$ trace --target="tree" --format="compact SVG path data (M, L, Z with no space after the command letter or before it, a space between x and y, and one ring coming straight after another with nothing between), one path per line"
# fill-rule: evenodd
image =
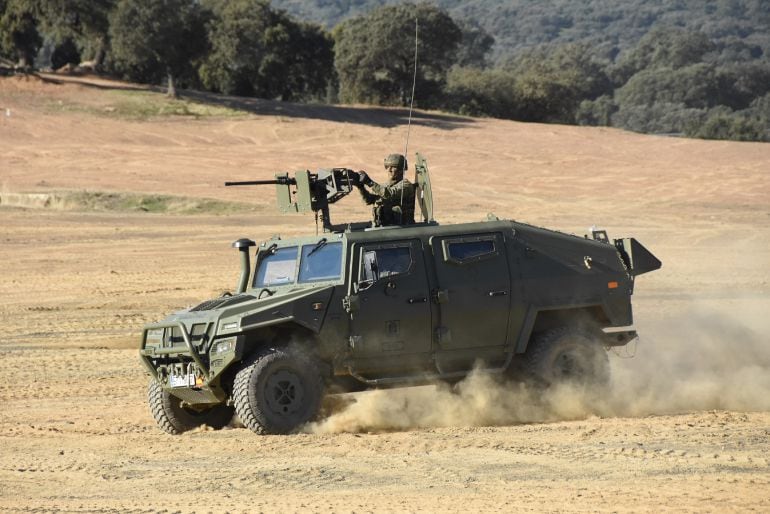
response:
M272 10L266 0L234 0L211 2L214 17L209 27L211 51L199 70L204 86L212 90L230 94L297 100L316 98L325 94L329 83L333 80L333 44L330 36L318 26L296 22L282 12Z
M92 58L94 67L98 69L102 67L109 45L109 15L115 7L116 0L39 0L43 29L48 37L53 39L57 44L64 45L67 50L72 50L66 46L74 42L79 54Z
M456 22L462 33L462 38L457 53L456 64L460 66L467 66L479 68L485 68L489 64L487 58L495 42L494 38L480 26L468 21L462 20Z
M25 69L33 66L35 57L42 43L42 38L38 31L38 15L35 2L28 0L0 0L0 55L4 55L17 62L18 66Z
M284 46L283 61L286 72L281 83L282 87L280 93L282 100L305 100L317 98L324 98L336 80L336 73L334 67L334 44L331 34L314 24L302 22L287 24L290 36L288 45ZM278 76L276 73L270 76Z
M515 85L516 79L514 75L499 68L481 69L455 66L450 71L447 78L445 107L460 114L474 116L487 116L512 119L517 116L517 99L515 95Z
M611 91L611 83L605 71L604 65L595 59L586 44L567 44L556 47L541 47L522 54L507 63L506 69L516 77L515 87L519 105L516 119L527 121L537 121L574 123L577 110L583 100L593 100Z
M676 69L702 62L704 55L715 49L715 46L705 34L695 31L688 31L677 28L657 28L650 31L642 38L634 49L621 57L613 73L613 77L618 85L624 84L635 74L641 71L656 68L665 68Z
M642 105L651 106L657 103L680 103L685 105L689 108L706 108L716 105L718 96L718 84L714 66L702 63L676 69L666 68L649 68L637 73L622 87L616 90L615 97L616 101L621 107L625 105Z
M577 123L581 125L594 125L607 126L611 125L612 116L617 110L617 106L610 95L604 95L594 100L583 100L579 105L575 115Z
M712 139L746 141L766 141L770 140L770 136L766 127L760 121L749 119L740 115L717 112L709 117L702 125L695 126L687 132L688 136L706 139Z
M207 45L205 30L205 13L197 0L120 0L110 18L110 32L113 56L118 66L133 78L149 82L159 79L163 75L167 76L168 96L176 97L176 80L184 75L193 73L193 62L205 52Z
M414 68L415 44L414 40L415 20L419 23L417 87L416 101L425 107L437 104L448 68L455 62L457 49L462 37L460 29L446 12L428 4L405 3L400 5L386 6L375 10L368 15L350 19L337 26L333 32L335 43L335 66L340 80L340 97L342 101L397 105L408 105L411 97Z

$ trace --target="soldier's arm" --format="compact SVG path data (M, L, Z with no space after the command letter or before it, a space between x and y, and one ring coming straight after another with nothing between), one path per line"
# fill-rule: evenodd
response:
M368 205L375 203L379 196L371 193L364 188L363 185L359 185L358 189L365 203Z
M407 180L405 179L393 185L385 186L381 185L373 181L370 186L374 193L376 195L383 198L383 199L400 198L402 194L402 188L406 189L403 193L408 194L412 189L412 184Z

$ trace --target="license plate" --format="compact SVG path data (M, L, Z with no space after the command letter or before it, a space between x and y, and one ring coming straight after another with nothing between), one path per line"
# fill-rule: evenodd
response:
M186 387L195 386L196 382L195 375L194 373L190 373L185 375L169 375L169 385L172 387Z

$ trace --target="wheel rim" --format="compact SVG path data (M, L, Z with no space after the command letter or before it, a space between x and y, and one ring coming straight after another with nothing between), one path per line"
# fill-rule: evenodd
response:
M590 371L588 363L588 357L575 349L563 352L556 357L553 364L553 377L559 381L583 381Z
M266 402L270 410L275 414L283 416L290 415L298 411L302 408L304 400L304 390L302 381L299 375L290 370L283 369L271 374L267 379L264 393Z

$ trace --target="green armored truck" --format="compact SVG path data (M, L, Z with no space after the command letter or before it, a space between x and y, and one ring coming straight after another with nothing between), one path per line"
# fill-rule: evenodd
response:
M277 236L257 244L246 238L232 244L241 254L241 271L236 291L173 314L143 329L140 356L151 376L148 394L151 411L160 428L175 435L204 424L216 428L225 427L236 412L243 424L258 434L288 434L317 416L324 394L459 380L480 365L491 371L547 385L567 381L607 388L609 376L608 348L627 344L636 337L630 301L636 276L659 268L662 263L633 238L610 240L604 231L594 230L589 236L579 237L492 216L482 222L444 225L434 222L428 165L418 153L415 166L414 193L422 221L376 227L368 222L332 225L328 206L353 191L362 176L344 168L276 175L276 180L236 184L275 184L282 212L315 212L325 229L313 235L284 239Z

